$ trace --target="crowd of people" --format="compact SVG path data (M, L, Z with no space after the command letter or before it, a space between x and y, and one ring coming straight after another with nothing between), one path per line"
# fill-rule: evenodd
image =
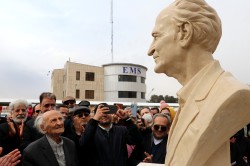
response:
M89 101L84 100L77 104L75 98L70 96L65 97L61 104L57 104L55 94L48 92L44 92L40 94L39 103L35 104L31 109L30 104L24 99L15 100L9 104L10 116L0 120L0 165L7 165L42 166L46 165L73 166L81 165L92 166L137 166L140 162L155 163L164 163L165 161L168 133L175 114L174 108L169 107L167 103L162 102L160 107L149 108L145 107L138 109L136 118L134 117L130 107L111 106L106 103L101 103L93 107Z
M142 162L164 164L167 151L167 147L168 133L175 116L176 111L162 100L159 107L151 107L153 108L143 107L138 109L136 118L134 117L130 107L121 108L117 106L115 112L110 110L115 108L105 103L101 103L93 107L89 101L84 100L77 104L74 97L68 96L62 101L62 104L56 104L56 97L53 93L45 92L40 95L40 103L35 104L30 112L30 104L25 100L21 99L13 101L9 104L10 116L5 119L2 118L0 122L0 166L8 165L41 166L47 165L72 166L82 165L91 166L135 166ZM232 165L237 165L246 166L250 159L250 152L249 135L247 126L230 138L231 158Z

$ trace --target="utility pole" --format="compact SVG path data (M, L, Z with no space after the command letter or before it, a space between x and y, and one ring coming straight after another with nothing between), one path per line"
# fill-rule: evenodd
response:
M154 91L154 88L152 88L152 90L148 93L147 98L149 98L149 101L150 100L149 96L150 98L150 94Z
M113 64L113 0L111 0L111 61Z

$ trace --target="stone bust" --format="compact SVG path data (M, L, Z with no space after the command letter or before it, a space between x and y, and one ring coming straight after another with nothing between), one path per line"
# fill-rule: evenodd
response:
M213 58L214 53L220 40L222 32L221 23L220 19L215 10L203 0L176 0L171 4L160 12L156 20L155 26L152 32L153 40L148 52L148 55L153 57L155 62L155 67L154 69L156 73L165 73L167 76L176 78L183 87L177 93L180 106L170 130L168 139L166 160L164 165L171 166L219 166L230 165L230 147L229 138L250 122L250 87L242 84L233 77L232 74L223 70L218 61Z

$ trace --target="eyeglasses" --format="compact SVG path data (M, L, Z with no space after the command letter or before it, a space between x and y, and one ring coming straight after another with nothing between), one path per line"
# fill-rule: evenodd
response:
M75 104L75 101L73 100L67 100L69 101L65 101L64 104L67 105L72 104L70 105Z
M159 130L160 128L162 132L163 130L163 132L167 130L167 126L155 125L153 126L154 130Z
M36 113L40 113L42 111L40 110L35 110Z
M80 118L84 117L82 116L88 117L89 115L89 113L82 113L75 115Z
M55 107L55 104L45 104L44 107L47 108L51 107Z

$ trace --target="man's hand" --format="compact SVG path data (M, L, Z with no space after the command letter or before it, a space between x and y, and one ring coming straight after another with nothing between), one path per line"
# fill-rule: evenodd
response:
M100 104L98 107L96 112L93 118L94 119L98 121L99 121L101 117L106 113L104 112L108 112L109 110L109 108L104 106Z
M11 117L7 117L7 123L9 127L9 136L11 137L15 135L16 134L16 130L14 126L14 123Z
M146 152L143 153L146 155L146 158L142 161L148 163L152 163L152 161L153 155L151 155Z
M20 126L19 124L19 135L21 139L23 136L24 122L24 121L23 119Z
M126 119L129 118L129 114L125 112L121 109L119 109L116 113L117 116L122 119Z
M3 166L15 166L19 163L20 163L19 157L20 158L21 156L20 151L17 149L16 149L12 151L6 155L2 157L0 157L0 165ZM1 155L3 149L1 146L0 149L0 153Z

